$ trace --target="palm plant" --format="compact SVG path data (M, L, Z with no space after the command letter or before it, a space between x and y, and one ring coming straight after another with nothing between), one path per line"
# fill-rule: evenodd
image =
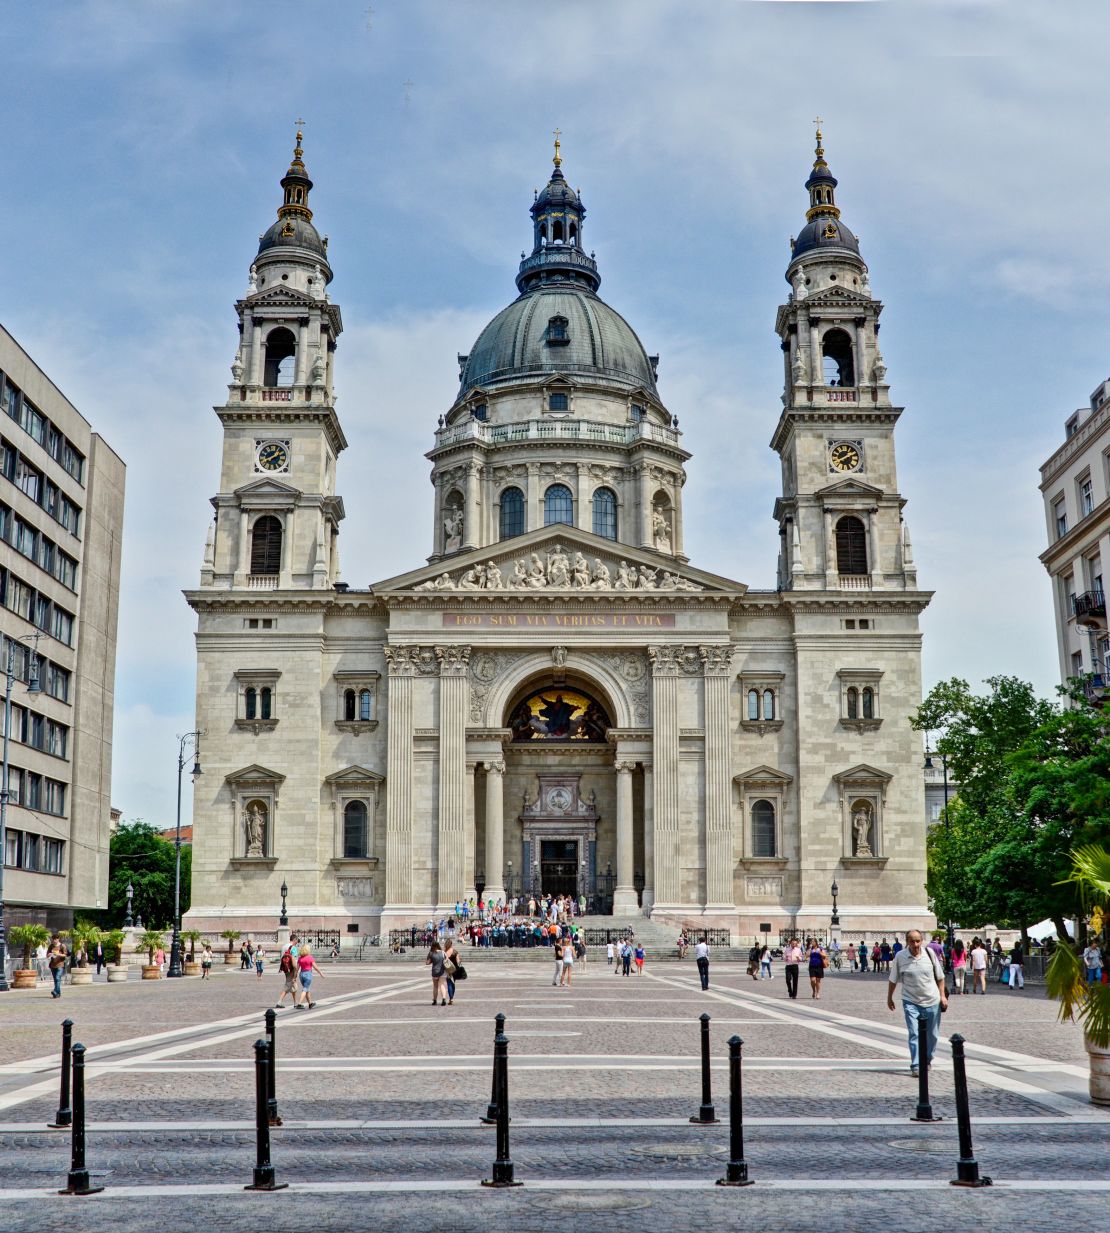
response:
M1060 1003L1060 1019L1081 1023L1091 1064L1091 1096L1097 1103L1107 1103L1110 1098L1110 1080L1107 1076L1110 1047L1110 985L1088 982L1080 948L1059 945L1045 974L1048 994ZM1083 913L1088 914L1097 933L1110 917L1110 850L1102 844L1089 844L1071 851L1072 872L1061 884L1071 883L1075 886Z
M102 935L107 954L115 956L114 961L117 966L122 965L122 949L126 936L123 929L113 929Z
M71 932L71 938L74 951L77 956L78 966L84 968L88 963L88 954L89 948L101 940L101 932L98 926L87 920L78 917Z
M137 940L136 950L146 950L148 955L148 966L154 966L154 953L158 948L163 947L164 941L163 930L146 929Z
M41 945L46 945L50 938L49 932L44 925L32 923L14 926L8 931L8 939L14 949L22 949L22 965L24 970L29 970L31 966L31 957L32 951Z
M234 943L242 936L240 931L232 930L221 930L220 937L228 941L228 954L232 953L234 948Z
M188 961L191 963L195 962L195 949L196 943L200 940L202 935L199 930L188 930L182 932L181 938L189 944Z

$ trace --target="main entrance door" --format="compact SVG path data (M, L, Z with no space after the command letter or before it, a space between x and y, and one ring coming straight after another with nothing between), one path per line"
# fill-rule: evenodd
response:
M579 890L579 873L578 842L574 840L546 840L541 840L541 880L543 893L557 896L562 895L577 897Z

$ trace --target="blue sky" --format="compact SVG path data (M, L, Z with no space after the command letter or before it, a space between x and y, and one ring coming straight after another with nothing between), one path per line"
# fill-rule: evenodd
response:
M780 408L781 360L773 327L791 235L802 225L814 116L820 114L845 220L859 236L884 313L883 346L894 398L907 409L898 429L899 480L923 585L937 591L924 623L926 681L1014 672L1050 693L1058 674L1048 581L1036 559L1046 540L1036 468L1062 439L1064 419L1110 371L1107 323L1091 299L1110 271L1101 181L1107 143L1103 53L1110 30L1106 7L1074 2L883 0L877 3L619 0L383 0L12 4L5 9L5 249L0 318L129 464L113 795L126 816L172 824L177 733L193 727L193 619L179 592L197 582L221 446L216 416L235 349L234 300L243 293L258 235L272 222L297 116L302 116L317 225L331 237L332 291L346 322L338 356L339 412L352 447L340 458L339 486L349 514L341 535L342 575L354 586L416 567L430 551L431 492L423 453L456 388L456 357L515 292L512 275L531 233L526 208L549 170L551 129L562 128L566 172L589 208L584 240L597 253L604 295L661 359L660 388L694 454L685 491L686 548L695 564L764 588L775 583L777 461L767 445Z

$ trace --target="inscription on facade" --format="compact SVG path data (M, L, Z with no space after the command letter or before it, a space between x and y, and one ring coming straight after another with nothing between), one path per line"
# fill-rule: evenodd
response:
M487 628L512 629L551 628L574 629L670 629L675 627L676 619L674 614L610 612L585 614L571 613L473 613L443 612L443 628Z
M336 892L342 900L368 902L373 899L373 879L369 877L337 877L336 882Z
M765 876L763 877L747 877L746 882L746 893L749 898L764 897L781 897L783 893L783 877Z

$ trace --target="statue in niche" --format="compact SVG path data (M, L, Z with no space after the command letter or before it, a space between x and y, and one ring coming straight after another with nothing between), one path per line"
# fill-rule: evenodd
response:
M567 651L565 647L561 646L554 646L551 651L553 666L560 669L564 668L567 660Z
M652 521L654 545L657 550L667 552L671 551L671 536L669 523L666 514L658 508L653 511Z
M443 524L444 530L444 552L450 552L458 551L462 545L464 519L462 509L457 506L449 506L446 510Z
M872 819L870 806L865 802L859 802L853 814L854 855L858 857L871 857L873 853L869 840L870 836Z
M264 806L258 801L253 801L243 815L247 846L246 853L248 857L256 858L265 856L265 834L266 820Z

